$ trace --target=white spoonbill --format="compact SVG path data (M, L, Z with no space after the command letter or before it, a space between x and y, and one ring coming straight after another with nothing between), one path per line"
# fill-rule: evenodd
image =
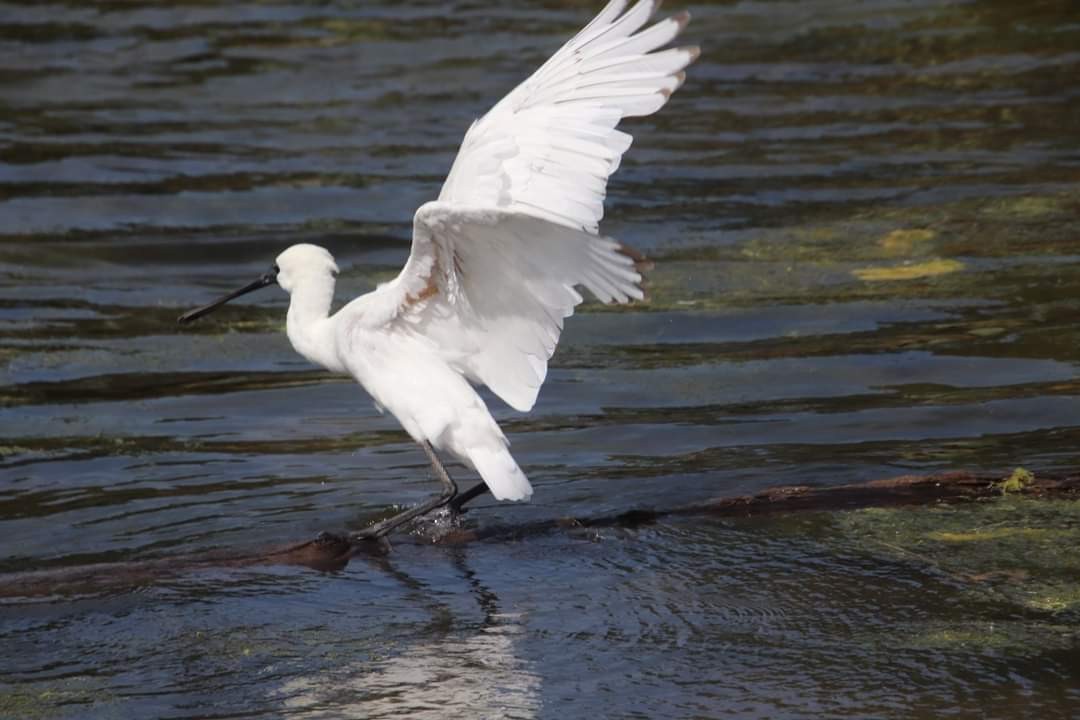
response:
M411 254L399 276L330 314L338 268L328 250L309 244L294 245L280 254L271 270L249 285L178 318L181 323L196 319L232 299L275 282L290 294L286 333L297 353L333 372L353 375L381 409L389 410L425 451L445 491L429 501L366 529L357 538L380 538L407 520L449 503L454 510L486 488L499 500L526 500L532 495L532 486L508 450L508 442L473 385L483 384L517 411L532 409L566 319L583 299L576 288L584 288L600 301L624 303L643 297L637 253L598 233L607 182L633 138L615 127L625 117L652 115L684 81L683 69L699 56L696 46L658 50L674 40L690 19L685 11L642 30L659 6L661 0L641 0L628 9L628 0L611 0L598 16L468 130L437 201L425 203L414 215ZM435 453L442 450L476 471L484 482L460 495Z

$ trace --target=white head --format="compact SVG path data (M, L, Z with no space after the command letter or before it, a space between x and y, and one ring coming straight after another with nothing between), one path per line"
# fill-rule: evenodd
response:
M319 246L304 243L293 245L277 256L275 263L277 283L287 292L292 293L299 283L316 281L319 285L327 283L328 278L332 282L339 270L331 254L325 249Z
M187 323L210 312L231 300L277 282L290 296L301 286L305 287L303 306L324 315L332 302L334 279L339 270L331 254L324 248L309 244L297 244L288 248L277 257L274 266L257 280L206 305L181 315L179 323Z

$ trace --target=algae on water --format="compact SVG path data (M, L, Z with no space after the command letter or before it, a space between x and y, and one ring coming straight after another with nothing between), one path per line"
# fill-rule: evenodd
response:
M949 259L934 259L919 263L908 263L892 266L879 266L855 269L852 273L859 279L865 281L894 281L919 279L938 276L960 271L964 268L964 264L960 261Z
M1080 621L1080 511L1080 503L1070 500L1054 500L1025 497L1010 490L1009 494L995 500L948 506L890 509L877 508L838 514L835 518L845 540L854 540L871 552L922 565L962 583L972 595L993 598L994 603L1011 605L1018 611L1027 611L1049 616L1046 621L1060 622L1066 619ZM1019 467L1003 485L1030 483L1033 475ZM1043 621L1036 618L1031 621L1037 625Z
M1033 473L1023 468L1017 467L1010 476L999 484L999 486L1003 494L1020 492L1034 481L1035 477Z

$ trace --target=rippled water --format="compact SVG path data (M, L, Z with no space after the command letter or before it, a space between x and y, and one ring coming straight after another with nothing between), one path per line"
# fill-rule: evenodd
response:
M328 246L344 269L338 295L346 299L393 275L406 255L413 209L436 194L465 128L591 16L597 2L527 2L510 9L471 3L190 2L0 2L0 562L7 594L0 616L0 715L14 717L997 717L1070 717L1080 703L1080 566L1052 548L1073 547L1080 518L1016 505L1001 517L973 509L721 522L689 519L587 535L568 533L447 548L402 544L386 560L356 560L336 574L289 567L210 569L115 582L100 592L58 583L47 597L11 598L11 573L168 557L180 553L267 545L362 525L433 490L421 452L352 385L306 366L282 336L285 296L267 291L187 330L174 325L177 313L255 276L283 246L307 240ZM653 257L649 302L624 310L586 306L568 328L535 412L521 417L492 401L538 491L530 506L480 504L468 517L477 525L675 505L787 483L830 484L950 468L1047 473L1080 466L1080 13L1073 2L820 1L694 5L687 41L704 47L686 85L659 116L629 124L637 138L611 188L604 230ZM948 565L955 539L909 521L992 528L1020 517L1056 560L984 586L970 568ZM1003 562L1031 552L990 546L980 562Z

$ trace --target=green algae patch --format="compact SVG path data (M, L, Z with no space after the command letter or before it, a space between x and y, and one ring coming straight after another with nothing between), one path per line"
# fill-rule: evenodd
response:
M1046 500L1011 494L984 501L936 507L878 508L839 513L830 518L835 530L830 539L846 551L853 549L875 567L906 578L925 590L937 608L944 602L948 610L916 617L884 631L868 631L860 635L860 641L878 649L990 654L1015 658L1040 658L1049 652L1072 652L1080 643L1080 553L1075 552L1080 542L1080 502L1069 500Z
M116 700L115 696L105 691L99 678L87 676L67 678L25 685L0 687L0 717L27 720L43 720L56 717L74 717L81 713L72 713L72 707L92 708L97 711L114 704Z
M998 485L1003 494L1014 493L1020 492L1035 480L1034 474L1023 468L1017 467L1010 476Z
M1076 198L1065 195L1048 195L1046 196L1026 196L1003 198L988 202L982 209L982 214L994 219L1026 221L1043 219L1074 211Z
M994 647L999 648L1006 647L1011 644L1006 633L999 631L987 630L982 628L962 627L951 627L947 628L934 628L912 638L912 645L917 647L932 648L953 647L959 645L977 645L981 647Z
M1034 610L1056 613L1066 612L1080 614L1080 584L1049 584L1033 590L1024 602L1025 606Z
M951 543L982 542L993 541L1020 536L1033 540L1052 539L1056 538L1067 541L1071 538L1071 534L1047 528L1011 527L1002 527L966 532L935 532L927 534L929 539Z
M1011 606L1017 610L1080 619L1080 501L1029 498L1011 493L996 499L958 505L912 508L878 508L841 513L834 518L845 542L851 542L880 557L916 566L955 582L975 599L990 600L993 604Z
M910 649L951 651L964 650L979 652L995 651L1012 655L1034 657L1049 649L1068 649L1077 641L1076 629L1067 625L1052 623L1033 624L1021 621L995 621L968 621L951 624L934 623L923 626L905 627L899 644Z
M52 717L57 713L57 702L51 690L35 691L31 689L0 689L0 716L10 718L23 718L27 720L35 720Z
M869 282L877 282L922 279L954 273L964 269L964 264L958 260L940 258L918 263L909 263L893 266L882 266L856 269L852 272L858 279Z
M886 255L895 256L908 256L922 249L936 237L937 233L929 229L897 229L888 233L877 242Z

